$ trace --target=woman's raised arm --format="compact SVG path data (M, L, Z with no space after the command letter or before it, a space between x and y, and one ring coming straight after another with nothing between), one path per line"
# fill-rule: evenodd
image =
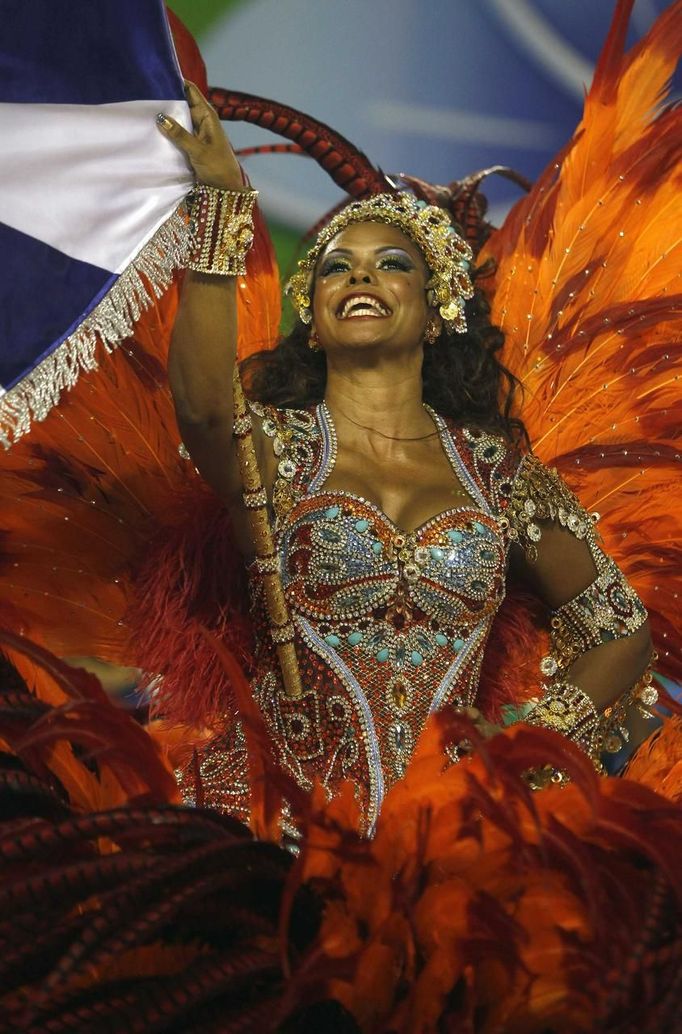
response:
M189 269L186 275L169 353L169 376L180 432L194 463L204 478L224 501L232 506L241 502L241 488L232 435L233 411L232 377L236 354L237 326L235 276L200 272ZM233 192L247 191L240 168L215 112L195 85L188 83L186 89L194 131L193 135L165 115L158 115L157 124L164 135L184 153L196 176L198 184Z

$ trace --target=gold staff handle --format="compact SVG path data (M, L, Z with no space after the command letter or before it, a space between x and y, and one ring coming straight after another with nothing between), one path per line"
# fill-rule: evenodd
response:
M244 395L237 365L235 364L233 379L234 411L234 431L244 499L255 557L263 577L264 590L271 635L275 646L282 674L285 691L288 697L298 700L302 695L302 683L294 643L294 627L290 617L281 579L267 507L267 497L261 478L253 441L251 416Z

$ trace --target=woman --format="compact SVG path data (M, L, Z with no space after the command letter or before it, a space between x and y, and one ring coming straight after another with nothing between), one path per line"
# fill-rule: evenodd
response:
M466 708L481 733L491 736L497 729L475 707L481 663L496 612L504 596L508 564L553 611L553 651L541 664L548 681L539 691L525 720L560 731L581 745L598 764L601 751L622 745L617 734L633 701L641 707L656 700L645 673L652 653L645 608L598 545L590 518L556 474L522 451L523 424L511 416L515 382L494 356L502 337L485 319L485 302L470 282L468 245L446 224L443 212L403 195L381 195L342 211L322 233L290 285L302 321L274 353L252 358L245 368L253 404L253 441L273 519L278 562L293 622L303 690L299 700L287 695L267 626L261 579L273 570L258 562L250 568L257 643L255 692L283 764L304 787L319 777L331 792L342 778L353 780L367 830L373 828L385 789L402 774L429 711L450 703ZM195 134L160 115L159 128L186 154L199 182L199 242L174 331L169 371L181 433L195 465L230 509L238 543L247 561L253 560L247 510L260 504L257 491L244 500L233 434L232 377L236 340L235 282L248 242L248 214L254 202L216 116L195 86L187 87ZM243 815L247 793L239 731L233 728L206 753L202 768L214 790L208 801ZM562 774L549 769L535 777L560 781Z

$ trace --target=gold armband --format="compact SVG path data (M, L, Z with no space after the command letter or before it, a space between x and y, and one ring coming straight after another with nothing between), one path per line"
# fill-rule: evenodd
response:
M591 699L584 691L567 682L556 682L549 686L544 686L544 695L526 716L524 720L529 724L546 728L559 733L577 744L595 761L598 754L597 742L600 719Z
M512 483L512 489L507 516L509 523L509 537L521 546L530 562L537 560L537 543L542 539L542 530L538 520L552 520L569 531L578 539L586 539L598 569L600 560L594 525L595 517L586 511L555 469L547 467L534 455L527 455L522 460Z
M603 711L600 720L600 726L597 744L598 749L610 753L618 753L628 741L627 721L629 713L633 707L643 718L650 719L657 717L652 709L658 700L658 691L652 683L653 675L650 665L635 685L624 693ZM652 664L658 658L655 652L652 658Z
M543 727L559 733L574 742L588 754L599 772L604 772L600 757L602 753L618 753L628 741L627 722L629 710L633 707L646 718L656 717L651 710L658 700L658 692L652 684L652 673L649 667L635 685L621 695L599 715L589 695L569 682L555 682L548 686L543 686L544 695L531 709L522 720L531 725Z
M190 269L198 272L228 276L243 275L246 271L246 256L254 240L253 223L253 208L258 195L257 190L229 191L198 183L190 196L190 208L194 234L194 247L188 265Z
M543 658L540 667L543 676L562 678L562 672L567 670L577 657L598 646L633 635L647 619L647 610L616 564L608 558L604 558L602 567L594 581L572 599L558 607L551 615L551 654Z

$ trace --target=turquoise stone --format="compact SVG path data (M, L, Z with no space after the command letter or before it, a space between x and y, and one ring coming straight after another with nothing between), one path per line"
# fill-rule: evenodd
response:
M446 636L441 633L437 633L435 636L435 640L438 645L442 647L448 645L448 640Z
M357 631L350 633L347 637L347 641L350 646L356 646L361 642L363 637L361 632Z
M389 648L382 648L375 654L376 660L381 663L383 663L388 660L389 656Z
M457 530L451 530L446 533L448 537L453 543L458 543L462 542L463 538L463 533Z
M453 643L453 647L456 651L460 651L464 645L464 641L460 638L456 638Z
M330 647L335 648L340 645L340 640L338 636L334 634L331 634L325 637L325 641Z
M369 526L369 521L365 519L360 519L355 522L355 529L360 532L366 531Z
M486 529L485 528L480 522L475 521L474 520L473 525L474 530L478 533L484 533Z
M325 512L325 517L333 519L339 515L340 509L339 505L335 505L328 508Z
M381 553L383 548L382 544L378 539L372 542L371 548L373 552L377 555Z
M440 561L443 559L444 554L442 549L438 547L430 547L430 554L433 560Z
M412 651L410 658L411 662L414 667L419 666L423 662L423 658L422 654L417 651Z

